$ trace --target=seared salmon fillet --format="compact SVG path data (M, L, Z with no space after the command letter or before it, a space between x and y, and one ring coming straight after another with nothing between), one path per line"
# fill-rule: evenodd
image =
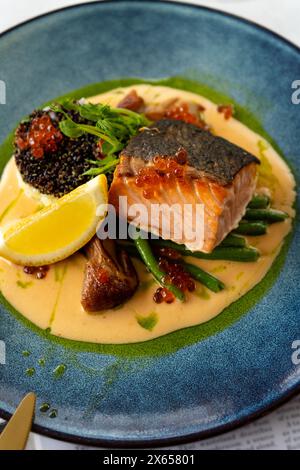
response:
M182 121L164 119L143 130L131 140L120 156L120 162L115 171L109 194L110 203L120 212L120 196L126 196L128 209L134 204L143 204L149 216L140 218L139 225L141 229L165 238L162 228L167 208L174 205L183 209L180 213L184 215L184 206L189 205L188 215L182 221L182 225L195 229L196 221L192 209L201 204L204 211L203 241L187 239L185 231L181 231L180 235L171 233L168 238L178 243L184 244L193 251L198 250L209 253L236 227L243 216L246 208L255 191L258 159L249 153L235 145L200 128ZM165 204L158 217L150 217L152 204ZM125 216L135 224L129 211Z

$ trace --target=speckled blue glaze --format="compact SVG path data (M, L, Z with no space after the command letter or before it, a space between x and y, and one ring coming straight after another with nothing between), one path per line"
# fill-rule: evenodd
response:
M292 342L300 338L300 232L298 224L285 266L274 286L256 306L231 327L216 335L166 356L123 359L108 355L78 352L48 341L27 328L2 307L0 318L0 340L6 341L7 365L0 365L0 406L3 416L10 414L27 391L36 391L39 405L46 401L59 410L56 420L36 411L35 430L52 436L103 445L150 445L210 435L241 423L273 406L300 387L300 366L292 365ZM27 23L3 35L0 41L0 78L7 84L7 106L0 105L1 120L0 137L1 142L20 118L42 103L54 97L93 82L128 76L155 78L178 75L190 76L229 95L260 118L267 132L274 137L285 155L299 174L300 107L291 104L291 83L300 77L300 53L296 48L278 37L256 26L218 12L186 5L141 1L125 1L89 4L59 11ZM51 371L60 363L68 365L65 374L59 379L54 378ZM36 367L36 374L31 377L25 375L26 367ZM39 357L46 357L45 368L38 365ZM29 357L22 357L23 350L32 351Z

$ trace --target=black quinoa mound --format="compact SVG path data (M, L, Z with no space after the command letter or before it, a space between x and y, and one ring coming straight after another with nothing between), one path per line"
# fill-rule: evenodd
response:
M89 134L85 134L75 140L64 135L62 140L58 145L57 151L53 153L45 153L42 158L37 158L32 156L30 148L25 150L20 150L15 143L15 151L14 155L17 167L24 181L44 194L61 197L75 189L79 186L89 181L90 177L82 175L92 166L87 160L93 160L99 156L97 142L97 137ZM65 117L60 113L54 113L50 111L42 111L38 110L33 112L28 119L20 124L16 131L16 136L29 130L32 120L45 114L49 115L54 126L58 129L60 121ZM74 113L70 113L74 121L88 123L88 121L83 119Z

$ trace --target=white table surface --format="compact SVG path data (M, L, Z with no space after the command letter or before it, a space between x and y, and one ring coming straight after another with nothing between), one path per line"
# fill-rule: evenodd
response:
M299 25L300 9L300 0L205 0L180 0L183 2L207 6L223 10L240 16L256 22L263 25L284 36L296 44L300 45L300 29ZM70 5L86 3L80 0L0 0L1 13L0 16L0 32L28 19L47 12ZM80 447L74 445L57 441L33 434L31 434L27 449L75 449ZM214 443L213 447L211 440L209 448L223 448L222 437L212 439ZM205 447L205 440L201 444L196 443L186 446L179 446L176 448L191 448L196 449ZM276 419L276 411L267 419ZM250 430L252 425L246 427Z

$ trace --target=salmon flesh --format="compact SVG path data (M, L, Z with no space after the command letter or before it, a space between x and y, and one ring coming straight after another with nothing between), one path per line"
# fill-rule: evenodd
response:
M127 196L127 208L136 203L145 205L148 217L140 218L138 225L143 230L185 245L193 251L197 250L209 253L238 225L255 190L256 183L258 159L246 151L224 139L216 136L208 131L182 121L163 119L148 128L142 129L138 135L132 138L120 156L120 162L115 171L109 194L110 203L120 212L120 196ZM172 230L167 238L162 229L165 214L163 209L159 217L150 217L151 207L154 203L166 208L176 205L177 209L187 205L191 208L202 205L204 216L203 238L201 243L186 237L185 230L175 236ZM181 223L195 229L195 219L191 210ZM129 211L125 215L130 222L136 223Z

